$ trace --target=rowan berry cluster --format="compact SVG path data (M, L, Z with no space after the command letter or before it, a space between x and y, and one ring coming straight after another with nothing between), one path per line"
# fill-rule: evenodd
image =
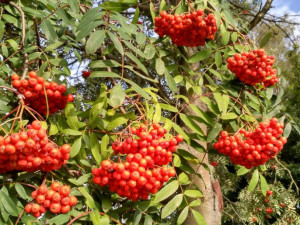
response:
M89 77L90 76L92 72L90 71L82 71L82 76L85 77Z
M254 50L250 52L245 52L241 54L235 54L234 57L227 58L228 65L228 69L234 73L236 77L238 77L241 81L245 83L253 86L261 82L265 87L272 86L278 82L277 70L272 68L275 61L274 56L270 56L262 49L257 49L259 50Z
M45 81L43 77L39 77L36 72L32 71L29 74L29 79L21 79L17 74L13 74L11 78L13 79L12 86L15 88L22 94L24 95L25 99L25 104L27 104L35 110L41 114L47 115L47 105L48 103L49 114L55 113L56 111L64 109L67 103L67 102L71 102L75 99L71 94L64 96L67 89L65 85L59 85L55 82L51 82Z
M261 122L257 128L253 131L247 131L243 129L239 130L237 134L233 136L229 136L227 131L221 131L219 141L213 145L216 150L221 154L229 156L232 163L238 165L242 165L249 169L255 166L263 165L270 159L274 158L278 152L282 150L285 143L286 145L287 139L284 137L280 137L283 132L284 124L279 122L276 118L272 118L269 122Z
M30 203L25 206L25 211L32 214L33 216L37 218L41 216L41 214L45 213L48 208L52 213L57 214L64 214L70 212L71 206L75 206L77 203L77 198L74 196L70 196L70 188L67 184L62 186L59 182L52 182L50 189L45 185L41 185L39 188L31 193L31 197L35 200L36 203Z
M46 171L50 171L59 169L62 165L66 164L69 158L70 146L71 145L65 144L58 148L54 143L49 140L45 129L42 128L41 122L36 120L31 124L27 126L27 130L21 131L17 133L14 133L7 137L0 136L0 173L4 173L15 170L32 172L38 170Z
M172 40L173 44L180 46L192 47L205 45L206 40L214 40L214 36L217 30L216 21L215 16L211 13L207 15L200 9L191 13L187 13L179 15L177 14L173 15L163 11L160 13L160 17L155 17L155 32L161 37L168 35Z
M153 128L148 132L146 126L142 124L138 129L132 127L131 129L132 135L126 139L123 143L115 142L113 146L115 153L127 154L126 158L123 162L115 163L109 160L104 160L101 164L101 168L95 168L92 172L94 176L93 182L103 187L107 185L109 186L110 191L115 192L121 196L135 201L141 198L145 200L148 199L150 193L155 194L163 185L163 183L168 181L171 177L175 176L176 172L174 168L170 167L158 167L167 164L172 161L172 152L176 151L176 147L179 142L183 141L183 137L179 135L166 141L162 139L168 131L157 124L153 124Z

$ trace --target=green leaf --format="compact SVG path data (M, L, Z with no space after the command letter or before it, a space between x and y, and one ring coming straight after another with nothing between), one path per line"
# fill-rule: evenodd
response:
M7 41L16 53L16 51L17 51L19 47L16 41L12 39L11 39L7 40Z
M16 205L8 195L2 190L0 192L0 198L3 205L6 211L11 215L17 217L18 215L18 211Z
M99 166L101 163L101 156L99 151L100 149L100 145L98 139L94 133L91 133L90 136L90 142L91 150L93 157Z
M128 118L123 117L119 117L115 119L108 124L106 129L109 131L110 131L119 126L125 123L127 123L128 119Z
M116 107L121 106L125 99L125 93L121 85L122 84L119 84L117 85L111 90L110 95L110 102L111 106L115 108Z
M100 7L108 11L121 12L126 10L131 7L131 4L120 2L115 2L110 1L102 3L99 7Z
M260 174L259 173L260 177L260 184L261 190L264 196L266 196L266 193L269 188L268 189L268 184L264 176Z
M89 214L90 217L94 225L102 225L101 218L101 217L98 210L97 209L95 210Z
M206 225L206 223L204 217L198 212L192 209L192 213L198 225Z
M237 175L238 176L240 176L245 174L249 172L251 170L249 169L248 169L243 166L238 170Z
M157 58L155 63L155 67L157 74L162 75L164 74L165 70L165 66L164 62L161 58Z
M115 48L118 50L121 55L124 55L124 50L122 45L120 41L116 35L109 31L107 31L107 33L109 36L111 40L114 44Z
M135 63L138 67L138 69L142 70L145 74L148 74L148 70L147 69L144 65L137 57L132 54L128 52L127 51L126 56L127 56L129 57L131 61Z
M151 216L147 214L145 217L144 224L145 225L152 225L153 223L152 217Z
M107 147L109 143L109 137L110 136L106 135L102 137L101 142L101 155L103 156L107 155L105 154L107 151Z
M121 77L117 74L113 72L103 71L96 71L91 73L90 78L94 78L99 77L103 78L110 77L117 78Z
M100 68L115 67L119 67L122 65L117 62L113 60L96 60L98 61L94 61L90 64L90 68Z
M105 35L105 30L96 30L96 31L92 33L87 41L85 48L87 54L93 54L100 48L102 43L104 43Z
M194 198L202 197L204 195L198 190L185 190L184 192L184 196L185 195L189 197Z
M178 109L177 108L173 106L168 104L160 103L161 108L163 109L171 112L176 112L174 113L178 112Z
M235 113L230 112L230 113L225 114L221 115L220 119L221 118L223 120L229 120L234 119L238 117Z
M189 137L179 125L173 122L172 121L172 125L176 132L182 135L187 142L188 143L190 143L190 139Z
M211 117L212 116L209 116L197 106L192 104L189 105L189 106L197 115L198 116L202 119L208 124L212 126L215 124L215 123Z
M133 225L139 225L140 223L140 221L142 217L142 211L138 209L136 209L134 214L133 221Z
M155 54L155 49L153 45L149 44L147 44L144 51L145 57L145 58L149 60L153 58Z
M81 193L86 199L87 206L93 209L97 208L96 207L95 202L91 195L87 192L86 188L81 187L77 189L80 191L78 192L82 192Z
M97 7L98 8L94 8L87 11L81 19L80 22L77 27L77 31L79 31L84 28L88 26L89 24L93 22L98 18L100 17L101 13L99 13L99 8Z
M92 22L88 24L80 30L76 36L76 42L80 41L81 40L90 34L91 34L92 31L98 26L104 23L103 21L96 21Z
M57 41L58 37L55 31L53 26L47 18L46 20L44 20L41 24L41 28L45 35L47 39L48 40L52 43L55 43L53 42Z
M58 41L54 43L50 45L49 45L45 48L44 52L52 51L58 48L62 45L64 44L64 42Z
M222 65L222 59L221 52L220 51L216 51L215 56L215 62L217 67L220 68Z
M161 108L159 103L157 103L155 107L155 112L153 118L153 122L159 123L158 122L160 121L161 117Z
M79 11L79 7L76 1L72 0L67 0L70 7L73 12L78 12Z
M269 32L264 36L260 42L260 48L263 48L265 45L266 47L266 45L269 41L272 36L273 36L273 32L271 32L273 31Z
M125 79L124 77L124 79L127 83L131 84L131 88L141 95L143 97L146 99L150 99L150 98L149 94L145 91L142 89L144 88L142 88L134 82L128 79Z
M71 217L67 214L61 214L59 215L58 215L50 219L48 222L50 225L55 224L64 224L69 221L69 217Z
M284 137L288 138L291 132L292 128L292 127L291 123L287 123L285 126L283 134Z
M73 144L71 148L70 157L71 158L75 157L79 152L81 148L82 141L82 137L80 137L76 139Z
M176 192L179 186L179 184L177 180L175 180L169 183L160 190L157 193L154 199L154 203L155 202L157 203L162 201L164 200Z
M190 207L196 207L201 205L201 200L199 199L197 199L195 200L190 203Z
M63 132L64 134L69 135L75 136L82 135L82 132L76 130L70 129L64 129Z
M175 211L181 203L183 199L183 195L181 194L177 194L179 195L176 195L173 199L168 202L162 210L161 217L164 218L165 218Z
M21 184L17 183L15 184L15 188L17 192L20 197L26 200L30 200L31 199L30 195L28 195L25 189Z
M160 12L167 9L167 5L165 1L166 0L162 0L160 3L159 12Z
M180 225L184 223L187 218L189 209L189 206L186 206L181 212L178 217L177 222L178 225Z
M215 124L209 132L207 138L207 142L210 142L214 140L218 135L222 129L222 124L219 123L215 123Z
M222 32L222 43L225 45L227 45L230 39L230 32L228 31L224 31L226 32Z
M139 19L139 16L140 12L139 7L136 7L134 16L132 20L132 24L137 24Z
M177 92L177 88L176 83L174 79L171 75L167 69L166 67L165 70L165 74L164 72L166 81L167 82L168 86L173 93L176 93Z
M200 51L192 56L188 59L188 63L195 63L206 59L210 57L212 53L212 50L208 49Z
M248 191L252 192L255 188L258 182L259 178L259 174L258 169L256 169L253 174L248 187Z
M204 134L202 130L199 125L194 122L191 118L191 117L181 113L180 116L181 119L184 123L186 125L195 132L200 135L203 136Z
M0 40L1 42L4 34L4 29L5 25L0 19Z
M155 21L155 8L153 3L151 1L150 4L150 12L152 19L153 24Z

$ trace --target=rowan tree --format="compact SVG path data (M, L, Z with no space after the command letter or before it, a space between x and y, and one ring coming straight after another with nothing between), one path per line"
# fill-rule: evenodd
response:
M298 187L289 170L277 156L282 149L293 127L297 129L296 123L283 114L283 97L282 78L275 58L262 49L270 39L268 33L258 44L253 41L249 32L265 19L270 20L266 15L273 1L267 1L261 11L251 5L252 18L240 16L240 3L225 1L112 1L72 0L50 1L11 1L1 1L0 33L2 61L0 67L0 112L2 120L0 127L0 168L2 184L0 199L0 224L204 224L213 225L230 223L247 224L299 224L299 215L296 210Z

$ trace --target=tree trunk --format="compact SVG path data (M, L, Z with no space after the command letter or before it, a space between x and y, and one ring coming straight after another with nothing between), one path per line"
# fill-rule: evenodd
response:
M201 175L202 179L197 176L191 175L189 179L192 179L194 184L202 191L203 195L202 202L200 206L192 208L202 214L207 224L208 225L221 225L221 214L223 206L222 195L220 187L218 180L215 180L213 177L214 168L209 165L208 158L208 153L201 153L185 143L183 143L179 147L189 152L199 159L199 161L206 164L210 166L210 174L204 167L199 164L190 163L190 166L194 168L195 172ZM194 218L194 217L190 211L187 219L184 224L187 225L197 225L197 223ZM208 111L206 105L199 99L196 100L191 103L195 105L204 111ZM196 115L193 110L187 107L184 113L188 115ZM188 55L190 56L197 52L197 49L188 48ZM207 127L203 124L197 123L201 128L206 135L207 132ZM188 133L194 132L189 128L183 124L183 129ZM199 63L192 65L193 71L197 71L199 67ZM181 93L189 98L192 99L196 96L191 96L186 93ZM207 144L202 142L198 142L206 149L207 149Z

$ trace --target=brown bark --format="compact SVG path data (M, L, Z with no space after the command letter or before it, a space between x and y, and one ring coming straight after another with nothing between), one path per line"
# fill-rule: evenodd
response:
M258 12L250 23L249 22L248 29L251 30L263 19L263 18L270 9L271 7L271 3L272 5L273 0L267 0L263 8Z
M201 175L202 179L197 176L191 175L190 178L197 187L202 191L203 195L202 202L200 206L192 208L202 214L207 224L208 225L221 225L221 215L223 204L221 190L220 186L218 181L213 178L213 173L214 169L210 166L211 173L199 164L193 164L189 164L194 168L195 172ZM198 158L200 163L201 162L209 165L208 158L208 154L202 153L199 152L192 147L184 143L179 147L186 150ZM190 211L187 219L184 224L187 225L196 225L197 223L194 218ZM196 99L198 100L193 101L193 104L198 106L201 110L206 111L207 109L206 104L202 103L200 99ZM184 113L190 115L196 115L191 108L187 107ZM188 50L188 55L191 56L199 50L190 48ZM203 124L198 124L206 135L207 132L207 127ZM197 71L199 67L199 64L192 64L192 70ZM187 133L192 133L193 131L186 126L182 126ZM202 142L198 142L206 149L208 144ZM191 99L196 96L188 96L186 92L184 94Z

